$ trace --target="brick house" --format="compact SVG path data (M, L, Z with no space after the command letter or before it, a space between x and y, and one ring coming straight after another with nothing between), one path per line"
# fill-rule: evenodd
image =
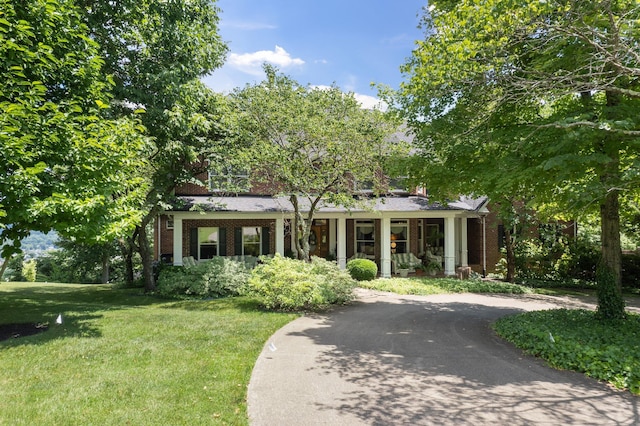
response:
M461 198L445 206L430 202L425 192L418 190L413 192L393 191L387 196L373 200L368 208L346 210L341 207L323 205L317 210L312 226L310 241L311 255L335 259L343 269L348 260L355 257L369 258L377 263L382 277L389 277L395 270L392 259L400 253L410 253L421 259L430 258L440 262L444 275L455 275L458 267L469 267L479 273L493 268L500 256L496 218L488 211L486 198ZM171 209L160 215L155 225L155 258L181 266L185 257L202 260L217 256L253 256L275 254L290 255L293 248L290 229L293 215L293 208L287 198L274 198L265 186L253 186L245 193L229 195L204 186L187 185L174 189L179 202ZM211 180L206 175L202 181Z

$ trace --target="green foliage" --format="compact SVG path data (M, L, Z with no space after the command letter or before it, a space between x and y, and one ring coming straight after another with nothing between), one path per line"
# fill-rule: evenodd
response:
M159 275L157 289L158 293L167 296L184 295L202 297L220 297L235 296L243 292L249 277L249 273L243 263L222 257L218 257L207 261L201 262L191 267L166 267L162 269Z
M35 282L37 273L37 263L35 259L31 259L24 262L22 269L22 275L25 281L30 282Z
M106 280L106 282L121 283L125 281L125 266L120 245L114 241L106 242L102 244L92 243L85 243L75 240L63 238L56 242L58 248L47 252L37 258L38 266L38 281L74 283L100 283ZM136 256L134 260L135 271L139 271L139 260Z
M631 253L629 254L622 254L622 280L623 286L633 288L640 289L640 253Z
M20 241L32 230L49 231L52 227L63 233L94 239L109 238L126 232L137 218L131 207L139 201L141 182L131 178L131 173L144 167L143 154L147 144L133 120L109 120L104 115L108 104L110 84L102 69L103 63L74 3L66 0L20 2L1 0L0 5L0 57L4 58L0 70L0 184L0 232L3 240L12 242L2 248L4 258L20 249ZM111 202L117 195L119 202Z
M620 320L626 318L625 309L625 304L620 287L617 282L613 273L606 265L600 264L597 269L596 273L598 304L597 313L598 317L607 320Z
M576 240L570 241L566 248L557 261L554 266L556 272L561 279L568 279L572 278L587 281L595 281L595 277L596 269L601 257L600 247L584 238L580 238Z
M336 264L320 258L313 257L311 263L292 259L277 255L271 259L266 259L252 271L248 286L248 293L258 297L265 308L277 310L316 310L325 308L332 304L343 304L353 300L354 296L353 290L355 286L355 282L346 271L340 270Z
M620 266L619 196L623 209L637 199L640 180L638 153L640 82L636 77L640 66L637 51L639 9L635 0L610 1L538 0L492 1L435 1L424 15L425 40L420 41L402 70L406 77L397 96L389 102L408 123L416 136L417 156L407 164L408 171L420 183L428 185L430 197L444 200L458 194L482 194L499 203L520 200L532 208L546 208L549 213L578 216L598 212L603 230L604 257L617 277Z
M358 200L353 195L359 192L358 183L373 183L375 196L385 192L385 183L380 172L384 165L383 158L408 148L398 141L391 143L387 138L398 130L392 116L377 110L364 110L352 93L344 93L336 87L320 88L302 85L269 65L265 65L266 81L236 90L230 98L237 114L241 163L252 172L251 181L279 188L281 195L288 196L294 210L294 226L299 238L293 238L299 258L309 259L308 238L313 217L321 201L349 208L357 204ZM227 167L228 161L218 163L218 167ZM303 219L302 211L308 211Z
M2 281L25 281L23 274L23 265L25 258L24 253L18 253L20 254L13 255L10 259L6 259L3 261L8 262L7 266L2 277Z
M375 279L378 271L377 264L371 260L367 259L352 259L347 263L346 267L351 277L358 281L369 281Z
M543 358L553 367L578 371L596 379L606 381L618 388L630 390L634 394L640 394L640 352L634 349L640 347L640 316L631 313L626 320L602 321L599 315L593 312L584 310L568 310L562 309L531 312L499 319L494 325L496 332L503 337L528 353Z
M520 285L498 281L487 281L478 279L464 280L445 278L390 278L359 282L360 287L376 290L393 292L399 294L426 295L448 293L490 293L523 294L530 293L531 290Z

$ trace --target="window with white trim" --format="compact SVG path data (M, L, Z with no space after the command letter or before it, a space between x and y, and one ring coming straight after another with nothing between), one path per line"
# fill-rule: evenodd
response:
M215 227L198 227L198 244L199 254L198 259L210 259L218 255L219 251L219 228Z
M248 256L260 256L262 247L262 227L242 227L242 245L243 255Z
M375 256L375 230L374 221L371 220L367 221L356 221L355 228L355 232L356 236L355 241L355 252L364 254L371 257Z
M391 251L393 253L409 253L409 224L407 220L392 220L390 229Z
M248 191L249 187L249 174L247 169L228 165L229 166L224 166L219 170L209 170L209 190L212 192L226 192L235 193Z

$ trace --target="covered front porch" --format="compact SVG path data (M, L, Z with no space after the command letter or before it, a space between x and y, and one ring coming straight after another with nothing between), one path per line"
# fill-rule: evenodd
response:
M394 270L392 260L397 253L411 253L418 258L423 258L427 252L440 260L443 273L449 276L455 275L457 267L469 267L470 247L475 266L482 262L481 244L479 240L483 238L483 230L478 230L480 219L484 213L483 204L471 205L463 204L434 208L424 203L423 198L414 204L413 210L406 208L407 196L402 210L398 210L399 203L387 201L381 204L379 209L371 211L347 211L331 207L322 207L316 215L311 227L312 233L310 237L311 254L335 260L341 268L345 268L349 258L365 257L377 262L381 277L391 277ZM199 260L200 253L193 240L198 237L194 230L203 227L219 230L219 242L214 251L216 255L243 255L242 241L234 240L230 234L238 234L238 229L255 228L254 237L260 241L251 248L262 254L274 254L289 255L293 251L291 229L292 212L280 203L276 209L266 198L261 198L262 205L253 202L253 211L225 210L202 212L179 211L167 212L171 218L171 229L158 225L157 236L160 242L170 240L172 248L159 246L157 256L172 251L173 264L181 266L183 257L193 255Z

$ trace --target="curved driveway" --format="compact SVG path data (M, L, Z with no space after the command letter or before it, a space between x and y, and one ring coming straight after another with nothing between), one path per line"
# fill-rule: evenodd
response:
M535 424L624 425L640 424L640 399L626 392L617 391L577 373L555 370L497 338L490 328L490 323L501 316L524 311L564 307L590 307L575 299L540 296L473 295L403 296L362 290L356 304L326 314L299 318L276 332L265 346L255 366L249 387L248 410L251 424L255 426L278 425L384 425L495 424L526 425Z

